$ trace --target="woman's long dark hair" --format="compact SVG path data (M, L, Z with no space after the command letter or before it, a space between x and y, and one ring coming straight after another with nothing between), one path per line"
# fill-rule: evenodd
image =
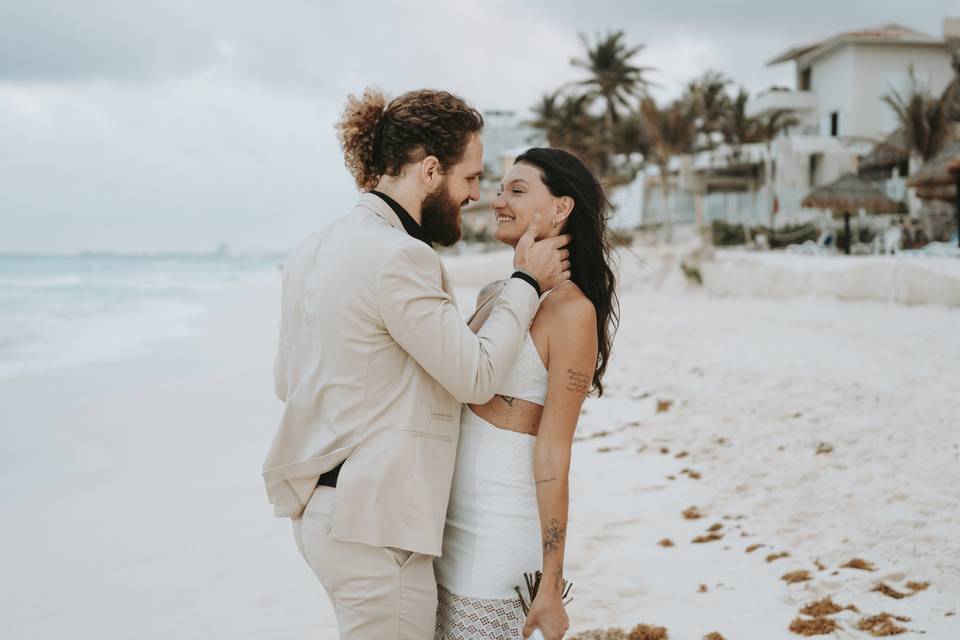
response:
M531 148L517 157L514 164L524 162L540 169L543 183L554 197L568 196L574 200L574 209L567 219L566 231L571 237L570 250L571 277L593 304L597 314L598 357L592 383L600 396L603 392L602 378L608 364L613 338L619 322L619 305L615 287L615 277L611 266L612 254L607 235L607 225L610 207L602 186L579 159L567 151L550 148Z

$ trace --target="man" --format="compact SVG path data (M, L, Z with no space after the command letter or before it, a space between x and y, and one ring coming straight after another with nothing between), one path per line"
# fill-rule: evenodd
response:
M279 348L274 370L277 396L287 404L264 467L264 479L277 516L292 517L297 546L333 601L342 639L423 640L433 637L437 597L432 558L439 555L458 437L461 402L485 403L496 393L519 354L523 338L537 310L540 292L570 278L566 236L535 243L536 222L516 247L513 274L478 335L467 327L455 304L451 282L431 243L451 245L460 237L460 206L478 198L482 165L482 115L446 91L413 91L387 102L383 95L369 90L359 99L351 97L338 127L347 165L363 194L353 212L306 239L291 255L284 270Z

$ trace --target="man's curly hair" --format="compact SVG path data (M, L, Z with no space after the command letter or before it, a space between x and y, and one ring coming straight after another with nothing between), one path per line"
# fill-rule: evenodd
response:
M349 95L342 117L336 126L346 165L360 190L367 191L373 189L382 175L397 176L404 165L432 155L438 159L444 172L461 160L471 136L482 131L484 122L481 113L472 108L461 98L445 91L417 90L406 93L388 102L384 93L368 88L360 98Z

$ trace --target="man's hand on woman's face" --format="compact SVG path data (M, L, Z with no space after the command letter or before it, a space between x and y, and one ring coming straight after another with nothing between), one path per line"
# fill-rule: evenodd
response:
M541 214L535 214L529 227L517 244L514 257L514 267L525 271L535 278L540 286L541 291L545 291L558 285L570 278L569 250L565 248L570 243L570 235L564 235L538 240L536 238L542 219Z

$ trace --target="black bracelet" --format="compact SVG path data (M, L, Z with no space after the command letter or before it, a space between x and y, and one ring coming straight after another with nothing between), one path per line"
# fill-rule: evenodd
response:
M527 273L521 270L517 270L510 276L513 278L518 278L530 284L536 291L538 298L541 294L541 290L539 284L536 279Z

